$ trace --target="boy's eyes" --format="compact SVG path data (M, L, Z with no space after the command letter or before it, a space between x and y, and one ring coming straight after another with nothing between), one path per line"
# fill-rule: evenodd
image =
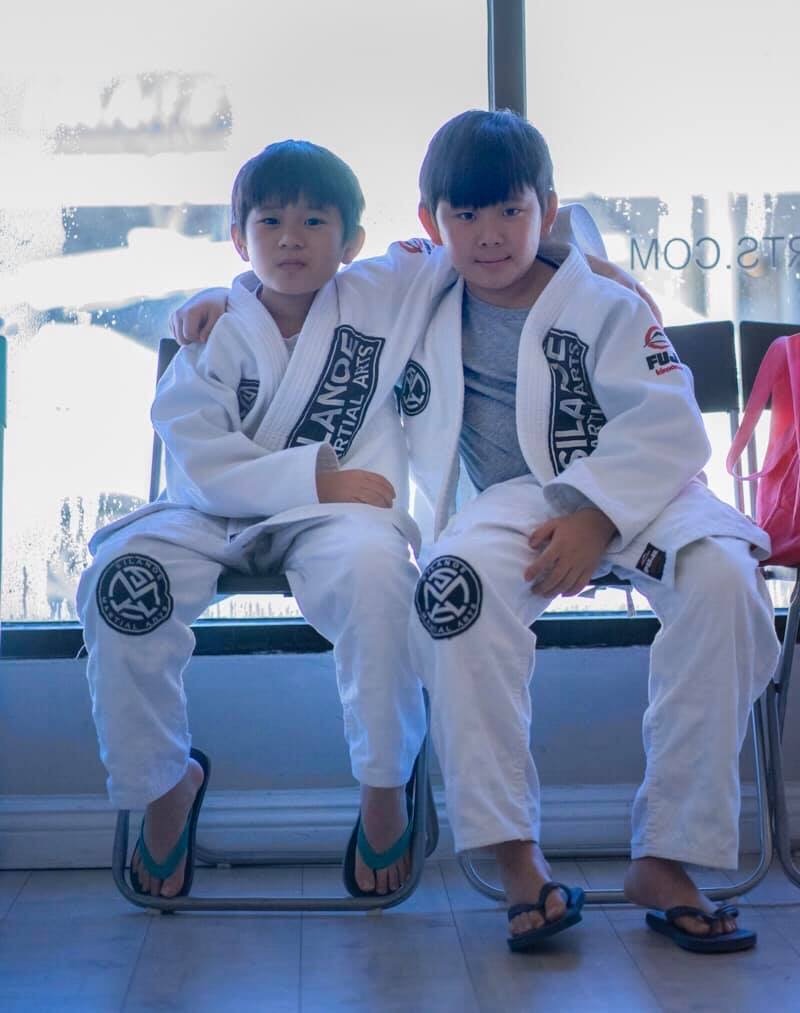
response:
M326 219L318 216L310 216L304 220L303 224L308 227L317 227L326 224ZM281 222L279 218L274 216L265 216L257 220L260 224L271 227L279 226Z
M455 212L455 216L457 220L468 222L473 221L477 218L476 212L472 210L464 210ZM502 213L504 217L516 217L523 213L523 209L515 206L511 206L503 209Z

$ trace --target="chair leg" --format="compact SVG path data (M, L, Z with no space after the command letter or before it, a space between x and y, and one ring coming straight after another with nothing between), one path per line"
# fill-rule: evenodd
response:
M735 883L704 889L703 893L713 900L724 900L744 893L756 886L767 873L773 853L769 801L766 776L766 747L763 715L758 701L751 714L759 836L759 860L754 870L745 878ZM470 855L464 852L457 857L461 869L470 884L479 892L491 899L505 901L505 895L501 887L487 882L478 872ZM587 889L585 893L587 904L619 904L628 903L621 887L609 890ZM619 857L619 852L576 850L558 853L558 858L575 859Z
M800 887L800 870L793 857L791 843L791 833L782 760L782 740L794 653L800 619L800 572L798 572L790 603L780 657L775 676L767 690L766 701L768 726L770 786L776 849L786 875L796 886Z

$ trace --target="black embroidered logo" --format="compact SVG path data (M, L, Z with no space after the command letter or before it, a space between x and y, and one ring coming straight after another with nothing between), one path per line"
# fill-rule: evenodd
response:
M565 470L573 460L590 455L596 447L599 432L606 423L606 419L593 394L586 367L587 346L575 333L552 328L544 338L543 348L551 373L551 407L549 431L549 448L551 463L556 474Z
M470 627L479 617L482 603L482 586L477 573L466 561L454 556L442 556L433 560L422 574L418 582L415 597L416 610L424 627L434 639L449 638L461 633Z
M101 575L96 589L96 600L100 614L108 625L119 632L130 635L141 635L153 631L172 615L173 604L168 577L164 569L155 559L142 555L132 554L118 557L106 566Z
M428 404L430 397L431 384L428 375L422 366L413 360L409 360L403 378L400 396L400 401L403 413L408 416L415 416L424 411Z
M361 335L351 327L343 325L336 328L330 352L315 390L287 442L287 447L311 443L330 442L339 459L346 455L363 422L377 386L379 358L385 339Z
M660 581L663 577L666 559L666 552L648 543L635 567L645 574Z
M249 414L256 400L259 389L259 381L256 379L249 379L243 378L240 382L237 391L240 421L243 421L245 417Z

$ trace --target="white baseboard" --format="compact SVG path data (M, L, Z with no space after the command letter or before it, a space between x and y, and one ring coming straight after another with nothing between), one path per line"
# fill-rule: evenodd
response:
M209 792L204 804L198 839L204 846L218 850L254 850L277 851L302 857L313 853L342 854L357 811L357 789L348 789L236 792ZM102 796L0 796L0 869L29 869L109 867L116 815ZM592 850L623 851L629 841L631 800L636 787L630 785L557 787L543 789L543 845L552 852ZM754 788L748 784L743 790L741 843L743 852L757 850L757 815ZM453 856L453 847L440 790L436 792L441 831L438 856ZM793 829L800 831L800 781L787 785L787 802ZM139 815L131 814L131 838L138 833Z

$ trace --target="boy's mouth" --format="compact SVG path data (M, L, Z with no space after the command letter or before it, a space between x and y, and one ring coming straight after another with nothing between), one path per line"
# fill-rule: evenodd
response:
M307 266L304 261L295 259L287 259L278 262L278 267L283 268L299 268Z
M482 266L490 266L499 264L504 263L510 260L510 256L507 255L502 257L490 259L477 259L476 262Z

